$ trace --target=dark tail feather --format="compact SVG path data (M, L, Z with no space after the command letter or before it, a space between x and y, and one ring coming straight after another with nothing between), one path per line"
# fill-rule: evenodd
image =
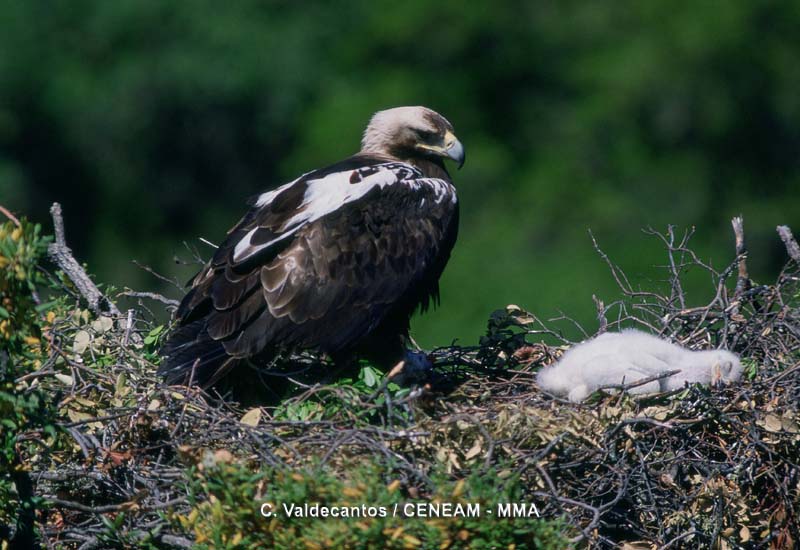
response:
M243 361L228 354L221 342L213 340L207 333L204 318L174 329L161 351L163 359L158 371L168 385L198 385L209 391L213 395L234 400L245 406L254 405L277 404L288 387L288 382L284 376L262 372ZM267 363L271 352L264 352L260 359Z
M209 337L206 330L205 320L201 319L178 328L172 333L161 351L163 360L157 373L164 377L167 384L182 384L186 385L190 383L206 387L219 378L219 372L225 369L226 364L231 358L226 352L221 342L216 341Z

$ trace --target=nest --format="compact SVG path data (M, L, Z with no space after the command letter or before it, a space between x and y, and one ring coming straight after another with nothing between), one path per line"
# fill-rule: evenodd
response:
M158 296L144 294L129 312L75 310L49 327L48 359L38 371L17 381L21 389L45 389L57 404L60 430L70 435L71 445L21 457L27 476L45 503L36 521L49 547L106 548L109 520L134 543L147 537L161 547L191 547L193 538L169 520L169 514L189 514L193 504L184 481L188 467L237 459L288 471L310 463L342 470L360 456L386 462L405 489L430 487L432 470L443 467L454 479L489 470L519 476L543 518L562 518L574 545L596 548L737 548L789 548L800 539L800 491L798 407L800 400L800 252L787 229L782 233L794 257L772 285L757 285L748 279L742 224L733 220L738 243L735 262L719 272L699 259L688 246L689 234L653 233L666 248L669 274L666 291L640 290L597 247L619 283L622 298L607 305L596 299L599 332L635 325L693 348L725 347L740 354L747 366L745 381L721 390L690 386L675 393L644 396L597 394L584 404L574 404L541 393L535 385L535 371L556 360L569 343L557 327L566 320L546 321L514 305L493 313L486 335L477 346L440 348L430 354L436 366L434 378L408 392L393 392L387 382L375 384L369 393L342 386L306 385L278 407L245 409L209 397L196 388L166 387L155 375L160 329L149 324L144 301ZM717 293L707 305L692 308L680 282L687 268L705 269Z

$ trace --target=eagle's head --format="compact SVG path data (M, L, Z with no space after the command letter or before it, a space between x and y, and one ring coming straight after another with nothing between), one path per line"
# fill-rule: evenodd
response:
M433 110L420 106L408 106L383 110L374 114L365 131L362 141L362 152L382 154L405 160L419 158L424 158L439 162L443 158L448 158L457 162L459 168L464 164L465 154L463 146L453 133L453 128L449 121Z

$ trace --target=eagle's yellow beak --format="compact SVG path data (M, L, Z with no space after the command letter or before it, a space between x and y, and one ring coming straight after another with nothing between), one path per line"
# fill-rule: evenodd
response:
M445 135L445 155L458 163L459 170L463 165L465 161L465 151L462 144L453 133L448 131Z
M447 131L442 141L442 145L431 145L420 143L416 147L453 160L458 163L459 170L463 166L465 159L465 151L462 144L451 131Z

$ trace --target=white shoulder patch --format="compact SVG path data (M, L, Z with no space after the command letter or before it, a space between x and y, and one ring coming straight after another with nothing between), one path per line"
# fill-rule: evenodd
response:
M251 240L258 228L251 229L237 244L234 249L233 258L234 263L239 263L262 250L271 246L276 243L289 237L295 233L301 226L297 226L283 233L268 242L257 245L253 245Z
M308 181L304 198L298 213L287 226L297 223L305 223L316 220L348 203L359 199L376 187L381 188L400 183L410 183L423 176L421 172L412 166L401 163L386 163L330 174L322 178Z
M304 174L298 178L275 189L261 194L255 203L255 207L263 207L269 204L283 191L289 188L293 185L299 180L303 178L308 174Z
M271 241L253 246L250 240L256 229L246 234L234 249L233 261L238 263L293 234L303 226L320 218L351 202L359 199L375 188L383 188L393 185L404 185L413 190L428 187L434 191L434 200L438 203L448 198L453 203L457 202L454 187L444 180L433 178L424 178L420 170L408 164L399 162L388 162L345 171L331 173L320 178L307 180L303 199L295 214L284 223L282 233ZM282 192L300 181L305 175L276 189L260 195L255 204L259 208L267 206Z

